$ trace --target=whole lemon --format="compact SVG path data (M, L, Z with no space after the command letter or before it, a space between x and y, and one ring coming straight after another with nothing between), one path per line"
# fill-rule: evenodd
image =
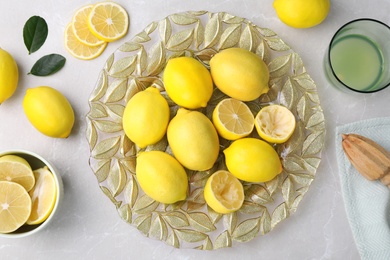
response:
M292 27L297 28L307 28L315 26L321 23L327 16L329 12L330 8L330 0L275 0L273 4L275 10L280 20L286 24Z
M173 58L169 60L164 71L163 80L166 91L169 97L178 105L189 109L194 109L206 106L212 95L213 87L212 79L210 73L202 63L194 58L188 57L180 57L176 58Z
M229 48L224 50L223 50L212 57L210 61L210 66L212 78L216 86L224 93L233 98L243 101L250 101L256 99L262 94L268 92L269 71L267 66L259 56L247 50L240 48Z
M141 152L136 159L136 176L142 189L148 196L157 201L162 203L169 204L186 199L188 187L188 178L186 172L180 163L173 157L165 152L157 151L149 151L147 152Z
M17 87L18 83L18 68L17 64L12 56L6 51L0 48L0 104L9 98L13 95Z
M57 138L65 138L69 136L73 127L75 118L74 117L74 112L70 103L62 93L52 87L46 86L41 86L39 87L27 89L23 102L23 109L28 119L36 129L45 135Z
M229 171L240 180L251 182L264 182L272 180L275 177L282 171L282 167L281 162L277 153L271 145L261 140L254 138L243 138L235 141L227 148L223 151L225 155L226 165Z
M145 90L139 92L132 97L126 105L123 116L123 128L126 135L129 139L142 148L155 143L162 139L166 132L170 116L169 106L168 103L157 88L153 87L150 87Z
M185 167L192 170L198 170L200 171L209 169L214 165L219 153L219 142L218 135L212 123L205 115L200 112L187 110L183 108L179 108L177 114L171 121L168 126L167 133L168 142L174 155L179 162Z

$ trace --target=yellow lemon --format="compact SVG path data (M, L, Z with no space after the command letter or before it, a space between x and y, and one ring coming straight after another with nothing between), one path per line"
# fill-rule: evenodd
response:
M274 0L273 6L280 20L286 24L292 27L299 28L307 28L315 26L321 23L327 16L329 12L330 8L330 0Z
M271 143L284 143L290 138L294 131L296 123L295 118L293 114L290 110L283 106L279 105L271 105L265 107L260 110L256 116L255 121L255 126L257 131L261 138Z
M126 105L123 116L123 128L126 135L129 139L142 148L155 143L162 139L166 132L170 116L169 105L165 98L161 95L159 90L154 87L150 87L145 90L139 92L132 97Z
M227 148L223 151L225 155L226 166L231 173L239 179L248 182L264 182L269 181L281 173L282 169L281 162L277 153L272 146L264 141L254 138L243 138L235 141Z
M87 21L88 26L90 30L97 38L106 42L111 42L119 39L123 37L127 33L129 25L129 18L127 13L125 9L120 5L116 3L109 1L104 1L94 5L89 14Z
M227 214L236 211L241 208L245 197L244 192L243 186L239 180L233 175L229 172L224 170L219 170L211 175L208 179L204 188L204 196L205 200L209 207L218 213L223 214Z
M99 39L95 36L93 35L88 26L87 20L90 13L94 5L90 4L82 7L77 10L73 16L71 24L71 27L73 31L75 37L83 44L90 46L96 46L101 45L106 42Z
M157 201L162 203L169 204L186 199L188 187L188 177L182 165L173 157L165 152L157 151L149 151L147 152L141 152L136 159L136 176L142 189L148 196Z
M28 193L31 198L32 204L31 214L27 220L26 224L30 225L34 225L39 224L46 220L50 215L54 207L56 199L56 195L57 189L54 177L53 175L47 167L43 167L33 171L36 181L34 188Z
M199 61L190 57L180 57L176 58L173 58L169 60L164 71L163 78L165 88L170 98L178 105L190 109L194 109L206 106L212 95L213 89L213 85L211 75L204 65Z
M212 120L215 127L219 135L224 138L228 140L235 140L249 135L252 131L254 127L254 117L251 111L247 105L243 102L236 99L230 98L226 98L219 102L213 112L212 116Z
M26 189L26 191L30 191L33 187L35 183L35 178L32 170L30 165L24 158L14 155L6 155L1 157L0 158L0 181L4 180L18 183Z
M219 153L219 142L218 135L212 123L205 115L200 112L187 110L183 108L179 108L177 114L171 121L168 126L167 133L168 142L174 155L179 162L185 167L192 170L198 170L200 171L209 169L214 165Z
M269 71L267 66L259 56L247 50L239 48L230 48L221 51L211 58L210 62L210 66L212 78L216 86L224 93L233 98L243 101L250 101L256 99L262 94L268 92Z
M25 224L30 215L31 211L31 199L29 195L25 189L21 185L17 183L6 181L0 181L0 233L8 233L12 232L16 230L24 224Z
M28 119L35 128L43 134L51 137L60 138L65 138L69 136L74 124L74 112L70 103L62 93L52 87L44 86L27 89L23 102L23 109Z
M18 73L18 68L17 64L12 56L6 51L0 48L0 104L2 103L13 95L17 87L19 74Z
M68 52L73 56L79 59L85 60L89 60L93 59L97 57L103 52L107 45L107 42L103 42L102 44L94 46L91 46L84 44L77 39L72 28L71 24L69 23L66 27L64 35L65 43L65 47Z

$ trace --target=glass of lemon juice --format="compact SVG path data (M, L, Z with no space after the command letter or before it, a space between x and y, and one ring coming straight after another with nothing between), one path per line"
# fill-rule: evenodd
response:
M390 83L390 68L389 64L390 58L390 27L379 21L365 18L352 21L341 27L335 34L330 42L325 59L325 71L328 78L333 85L343 89L347 88L357 92L366 93L370 93L378 91L387 87Z

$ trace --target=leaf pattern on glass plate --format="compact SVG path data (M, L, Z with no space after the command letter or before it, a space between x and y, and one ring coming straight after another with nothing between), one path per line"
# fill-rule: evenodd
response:
M259 27L246 19L223 12L219 13L212 13L205 11L175 13L159 21L151 23L131 40L119 47L106 61L89 99L90 111L86 117L87 125L86 134L90 149L90 158L89 163L102 191L116 207L119 216L125 221L138 229L143 235L162 241L171 246L178 248L193 248L201 250L209 250L233 246L237 242L247 242L260 235L265 235L296 211L314 179L321 160L321 152L324 146L325 134L325 120L318 95L316 85L305 69L302 59L271 29ZM207 206L203 196L203 188L209 176L215 171L226 168L222 153L212 169L205 171L187 171L189 179L189 192L186 200L169 205L158 203L146 195L138 185L136 173L136 156L141 151L158 150L172 154L166 138L153 145L141 149L128 139L123 132L122 119L124 109L128 101L137 93L151 86L157 87L170 105L171 117L175 115L177 107L165 92L162 76L166 64L169 59L182 56L190 56L200 60L208 69L210 59L221 50L233 47L241 47L252 51L265 61L270 71L270 90L258 99L247 103L254 115L263 107L270 104L280 104L290 109L296 117L296 128L291 138L284 144L274 145L282 161L283 172L272 180L264 183L244 183L245 200L240 211L225 215L217 213ZM203 112L210 118L214 108L226 95L215 88L212 97ZM221 140L221 149L230 145L229 141Z

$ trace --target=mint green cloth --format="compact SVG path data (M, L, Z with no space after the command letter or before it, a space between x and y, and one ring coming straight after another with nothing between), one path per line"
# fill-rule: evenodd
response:
M340 126L336 128L336 153L338 164L342 190L346 211L356 244L362 259L385 260L390 260L390 189L388 188L379 181L370 181L366 179L353 167L344 153L341 145L342 141L341 134L355 133L370 138L382 146L390 152L390 118L374 118Z

